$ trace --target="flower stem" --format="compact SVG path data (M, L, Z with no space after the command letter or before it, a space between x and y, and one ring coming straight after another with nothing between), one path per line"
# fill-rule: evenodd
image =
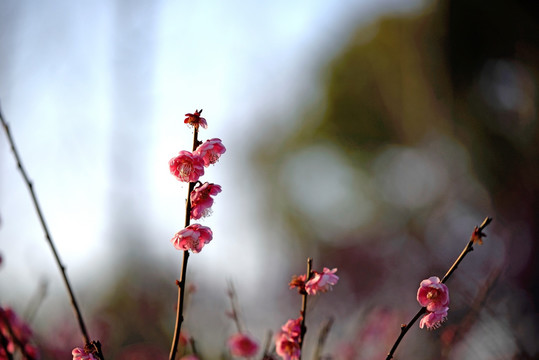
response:
M487 236L481 232L493 219L488 216L479 227L476 226L472 235L469 241L459 256L447 272L441 281L443 283L445 283L457 268L460 263L469 252L473 251L473 243L483 236ZM389 360L393 358L393 355L396 350L402 339L414 323L418 320L420 316L426 313L426 307L422 307L409 323L401 325L401 332L399 336L388 354L385 360Z
M82 315L74 294L73 290L66 273L66 267L62 263L45 220L34 190L33 185L28 176L16 147L8 125L3 116L0 107L0 120L9 142L20 172L28 188L36 211L45 235L45 237L53 253L56 262L59 268L71 302L82 336L83 340L86 345L91 343ZM104 358L101 352L97 355L103 360Z
M334 320L331 316L325 323L321 329L319 335L317 344L313 358L313 360L320 360L327 337L330 331Z
M302 305L300 313L302 319L301 322L301 334L299 340L299 344L300 350L301 351L303 345L305 333L306 333L307 329L305 325L306 314L307 306L307 299L308 295L306 291L305 291L302 296ZM313 274L312 273L312 265L313 259L308 257L307 262L307 273L305 283L310 280ZM299 360L301 360L301 352L300 352L300 356Z
M183 253L182 267L181 269L180 280L175 280L178 287L177 309L175 327L172 344L169 356L169 360L174 360L176 356L179 340L181 328L184 319L183 315L184 297L186 290L186 283L187 267L189 256L189 251L185 250ZM195 182L189 182L186 204L185 223L185 227L190 226L191 204L190 196L196 184ZM195 151L199 144L198 137L198 127L194 126L193 145L193 151Z
M231 311L230 315L232 318L236 326L238 333L243 333L243 329L240 322L237 309L237 296L232 282L230 281L228 285L228 289L227 294L230 300L231 306Z

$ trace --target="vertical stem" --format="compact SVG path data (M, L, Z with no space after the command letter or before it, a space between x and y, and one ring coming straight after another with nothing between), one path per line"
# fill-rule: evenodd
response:
M300 313L302 318L301 325L301 335L299 340L300 352L301 350L303 345L304 339L305 334L307 330L305 324L307 305L307 299L308 295L305 290L303 294L302 299L302 305ZM308 257L307 262L307 273L305 282L309 281L311 279L312 275L312 265L313 259ZM301 352L300 355L300 359L298 360L301 360Z
M183 314L184 298L186 287L187 266L189 257L189 251L185 250L183 253L182 267L181 269L180 280L175 280L178 287L177 310L174 334L171 349L169 356L169 360L174 360L176 356L179 340L181 328L184 319ZM185 227L190 226L191 204L190 195L195 186L195 182L189 182L186 204L185 223ZM194 126L193 145L192 151L195 151L199 144L198 137L198 126Z
M230 281L228 285L228 296L230 300L231 306L231 313L230 315L235 323L238 333L243 333L243 329L240 322L238 314L237 305L237 297L233 283Z
M90 344L90 339L80 310L70 283L66 273L66 268L62 263L47 226L41 209L34 191L33 185L29 178L23 165L13 139L8 125L4 118L0 108L0 120L6 134L19 169L29 190L35 208L45 235L45 237L53 253L56 262L59 268L72 305L73 310L81 332L83 340L86 345ZM101 359L103 359L102 353L100 353Z

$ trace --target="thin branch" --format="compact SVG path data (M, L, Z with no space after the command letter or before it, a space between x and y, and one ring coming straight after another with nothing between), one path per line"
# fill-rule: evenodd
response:
M299 343L300 351L301 351L304 341L304 337L307 330L305 324L307 305L307 299L308 295L306 291L303 292L302 301L302 305L300 313L301 315L301 335L299 339ZM313 259L308 257L307 262L307 270L305 283L310 280L313 274L312 271L312 265ZM301 360L301 352L300 353L300 359L298 360Z
M314 353L313 360L319 360L323 351L324 346L328 335L330 331L334 321L333 317L330 317L325 323L322 327L320 331L316 348Z
M243 328L241 325L238 314L237 307L237 295L234 287L232 282L230 281L229 280L227 294L230 300L232 310L231 308L230 316L233 320L235 323L238 333L243 333Z
M445 275L441 281L442 283L446 282L457 268L460 263L469 252L473 251L473 244L478 241L481 245L481 238L487 236L481 232L493 220L488 216L479 227L476 226L469 241L457 259L450 268ZM426 313L426 307L422 307L418 312L412 319L408 324L401 325L401 332L399 336L388 354L385 360L389 360L393 358L394 353L405 335L414 323L418 320L420 316Z
M46 279L41 280L38 288L28 304L26 309L24 313L24 317L26 320L26 322L30 324L35 316L39 308L43 302L46 297L48 288L48 283Z
M189 256L189 251L184 249L180 279L175 281L178 287L177 309L175 327L171 349L169 356L169 360L174 360L176 356L179 340L181 328L184 319L183 315L184 299L184 295L186 291L186 283L187 267ZM190 226L191 206L191 202L190 197L191 193L194 189L196 182L189 182L186 204L185 223L185 227ZM198 137L198 127L194 125L193 146L193 151L195 151L199 144Z
M28 188L36 211L45 235L45 237L50 247L60 271L71 302L74 313L76 318L85 344L90 344L90 339L79 307L77 302L71 285L67 277L66 268L62 263L45 220L34 190L33 185L28 176L16 147L8 124L5 120L0 107L0 120L9 142L19 170ZM101 360L103 356L100 352Z
M270 358L269 359L273 358L271 356L272 350L271 352L270 348L272 345L273 332L270 330L269 330L266 337L266 341L264 346L263 357L262 355L262 360Z

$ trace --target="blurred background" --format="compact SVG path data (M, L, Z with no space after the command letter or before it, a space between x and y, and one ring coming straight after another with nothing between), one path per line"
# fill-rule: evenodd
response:
M321 354L330 359L384 359L401 328L420 309L415 297L420 281L433 275L441 278L465 246L474 227L487 216L494 217L484 244L468 255L448 283L451 294L449 318L439 330L427 331L414 326L396 352L397 359L537 359L538 317L537 239L539 234L539 129L539 54L538 3L531 1L402 1L394 0L217 2L147 1L55 1L41 2L6 0L0 2L0 103L36 191L50 229L75 290L92 338L101 340L106 359L154 359L167 357L173 330L181 254L170 245L170 238L183 227L187 187L168 173L168 160L192 144L192 130L183 125L184 114L201 108L210 126L199 135L201 139L220 138L228 150L218 163L207 170L202 180L222 185L211 216L199 221L214 231L214 241L189 260L188 284L192 284L183 328L195 341L204 359L227 358L226 339L236 331L228 313L227 284L234 283L242 324L261 343L289 319L299 317L300 296L287 287L292 275L305 273L307 256L314 257L314 270L337 267L340 281L333 291L310 300L304 358L313 358L319 331L329 318L335 319ZM83 345L67 295L4 133L0 136L0 305L12 307L31 324L43 359L69 359L72 348Z

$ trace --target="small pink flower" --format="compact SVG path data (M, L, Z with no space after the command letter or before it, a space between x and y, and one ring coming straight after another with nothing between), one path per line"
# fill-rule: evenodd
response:
M282 332L286 333L290 338L295 339L299 339L299 338L301 334L301 323L302 319L300 316L300 318L288 320L282 327Z
M19 318L17 314L9 307L4 308L0 307L0 332L4 338L8 341L7 345L7 349L11 354L15 353L17 347L22 346L26 349L29 345L29 342L32 335L32 332L29 326Z
M277 338L276 343L276 353L280 356L285 360L299 360L300 358L301 350L298 342L288 337L284 333L280 333Z
M170 172L179 180L185 182L194 182L198 181L199 177L204 174L204 162L202 158L198 155L187 151L180 151L179 155L173 158L169 162Z
M208 140L202 144L198 146L194 153L198 155L202 158L204 162L204 166L207 167L211 164L213 164L217 162L222 154L225 153L226 149L222 143L221 140L217 138L213 138Z
M207 216L214 201L211 196L214 196L221 192L221 186L206 182L205 184L196 188L192 191L190 196L191 202L191 219L199 219L202 217Z
M448 312L449 307L444 307L432 312L428 312L421 320L419 325L421 329L425 326L429 329L436 329L441 326L441 323L446 320Z
M300 358L301 351L299 344L299 340L301 336L301 325L302 317L292 320L288 320L286 324L282 326L281 332L277 334L276 343L276 350L277 354L286 360L296 360Z
M205 244L207 244L211 241L213 236L212 232L210 228L199 224L193 224L177 232L171 240L175 248L179 250L192 250L193 253L197 253L201 251Z
M445 284L441 283L439 277L431 277L428 279L424 280L420 283L420 287L417 293L417 300L421 306L426 307L428 312L433 312L444 308L449 305L449 292L448 288Z
M251 357L255 355L258 351L259 346L257 342L252 339L247 335L239 333L230 337L228 341L228 346L232 355L240 357Z
M304 294L305 292L305 287L306 275L304 274L302 275L297 276L295 275L293 276L291 282L290 280L289 287L290 289L297 288L300 294Z
M187 117L184 121L184 123L194 127L194 128L198 128L200 126L203 128L207 128L207 123L205 119L205 118L200 117L200 115L202 111L202 108L200 111L196 110L194 114L189 113L184 115Z
M78 347L72 350L73 360L98 360L97 358L92 355L94 354L88 353L83 349Z
M337 268L331 270L325 267L324 268L322 273L314 272L313 276L310 280L305 283L305 289L308 295L314 295L318 292L327 292L328 290L332 290L332 286L338 282L339 277L335 275Z

